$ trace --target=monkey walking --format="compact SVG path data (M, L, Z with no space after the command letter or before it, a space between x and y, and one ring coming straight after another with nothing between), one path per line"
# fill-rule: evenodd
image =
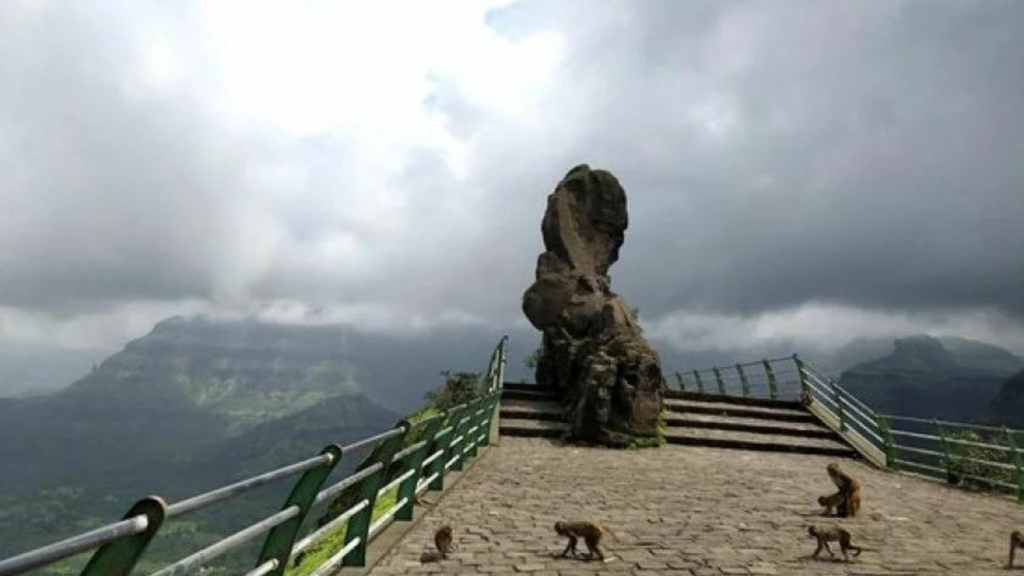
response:
M851 533L845 529L838 526L825 527L823 526L809 525L808 530L809 537L817 539L817 546L812 556L816 559L823 548L834 558L835 554L829 546L829 542L838 542L845 561L849 561L847 550L853 550L855 556L859 556L860 552L866 549L855 546L851 543Z
M453 533L452 528L448 525L444 525L437 530L434 535L434 543L437 550L423 552L420 557L420 563L435 562L447 558L448 552L456 548L453 541Z
M821 514L824 516L828 516L833 515L833 511L834 509L837 516L839 510L842 505L844 500L844 496L842 492L836 492L838 493L827 495L818 496L818 503L825 508L824 512Z
M1009 556L1007 568L1012 568L1014 561L1016 548L1020 548L1024 549L1024 533L1018 530L1014 530L1010 535L1009 550Z
M586 521L566 522L555 522L554 528L557 534L568 538L568 542L560 557L565 557L570 551L575 558L577 554L576 546L579 538L583 539L588 549L587 561L591 559L596 555L599 560L605 561L605 557L599 547L600 542L606 530L599 523Z
M831 463L827 465L827 471L834 484L839 488L839 492L843 498L836 511L839 517L855 517L859 510L861 502L861 487L860 483L847 473L841 470L837 463Z

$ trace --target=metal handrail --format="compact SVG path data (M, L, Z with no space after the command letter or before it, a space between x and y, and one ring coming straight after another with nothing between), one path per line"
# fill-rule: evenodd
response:
M699 392L713 392L736 395L725 383L733 383L739 377L744 397L751 396L753 370L748 373L743 369L758 366L764 367L764 381L757 384L762 394L766 386L770 398L790 398L795 386L809 393L814 401L811 410L824 424L846 438L852 446L870 460L896 470L903 465L939 473L951 482L956 478L973 478L990 484L1009 487L1014 486L998 478L985 478L957 468L968 462L1007 473L1015 470L1017 477L1017 497L1024 502L1024 446L1018 446L1014 438L1024 438L1024 431L966 423L960 423L906 416L880 414L841 385L794 355L790 357L761 360L689 371ZM973 431L993 436L999 440L974 441L946 433L946 429ZM946 463L943 468L897 456L897 452L941 459ZM937 426L940 435L923 434L907 425ZM942 443L943 452L926 450L914 442ZM681 389L687 390L683 374L676 371L676 379ZM989 453L972 454L964 450L996 451L1006 458ZM791 373L798 375L796 382L790 378ZM885 455L884 465L877 454Z
M391 522L411 520L411 495L427 490L443 490L443 479L449 468L460 469L488 440L488 433L478 434L496 411L507 353L507 335L496 346L486 375L491 384L477 400L452 408L445 416L437 414L410 425L403 421L391 429L343 446L331 445L312 457L167 505L157 497L146 497L135 504L123 520L0 561L0 576L15 576L90 550L96 550L81 574L85 576L126 576L136 564L151 538L166 519L201 510L281 479L301 475L283 509L153 573L153 576L168 576L190 571L242 544L266 534L261 557L247 576L275 573L292 555L303 551L347 522L348 531L356 535L315 572L325 573L339 564L364 565L366 545ZM362 490L372 486L374 490L370 499L362 499L338 516L296 542L297 531L310 510L351 490ZM343 456L371 446L376 447L364 466L327 488L319 489ZM378 518L370 508L376 496L397 489L401 497ZM454 456L445 467L433 463L446 453ZM413 432L421 430L431 432L422 438L413 438ZM393 473L396 477L380 487L385 475ZM458 442L454 446L451 437L458 434ZM451 418L450 426L441 425Z

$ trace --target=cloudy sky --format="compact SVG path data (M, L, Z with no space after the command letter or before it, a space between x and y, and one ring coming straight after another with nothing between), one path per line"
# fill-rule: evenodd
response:
M855 336L928 331L978 337L1024 351L1024 3L1019 1L685 2L674 0L217 1L5 0L0 10L0 342L46 342L75 347L117 347L171 313L257 314L281 320L348 321L383 330L466 324L521 325L520 296L532 280L546 196L569 168L581 162L614 171L628 192L630 225L612 286L640 308L648 333L685 349L782 340L838 345Z

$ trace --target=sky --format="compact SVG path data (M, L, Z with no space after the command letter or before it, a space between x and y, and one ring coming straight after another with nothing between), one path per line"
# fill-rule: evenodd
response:
M7 0L0 7L0 343L43 343L72 348L117 348L169 315L251 316L289 322L349 322L381 332L527 325L519 306L542 247L540 224L547 197L568 169L580 163L612 171L627 190L630 224L619 261L611 270L612 288L640 310L646 333L679 349L734 348L783 340L799 345L838 346L855 337L927 332L979 338L1024 352L1024 4L1016 0L859 2L616 0L277 1Z

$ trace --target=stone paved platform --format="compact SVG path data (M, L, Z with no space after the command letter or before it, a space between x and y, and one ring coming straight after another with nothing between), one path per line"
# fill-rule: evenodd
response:
M1008 534L1014 529L1024 529L1024 507L1010 498L966 492L922 479L879 471L859 462L844 460L841 464L866 485L861 517L851 520L822 518L815 497L834 490L825 472L828 457L675 446L643 451L618 451L564 447L543 439L502 438L500 445L492 448L411 532L369 573L375 576L427 573L489 575L535 574L578 575L743 575L1024 574L1024 566L1012 572L1005 571ZM552 531L555 520L597 518L614 533L606 542L606 553L617 558L607 563L551 558L565 545ZM854 534L854 543L873 549L848 562L809 559L815 545L804 532L809 522L839 522ZM441 563L420 565L417 558L430 543L433 531L445 522L453 525L459 550ZM1024 564L1024 554L1018 554L1018 563Z

